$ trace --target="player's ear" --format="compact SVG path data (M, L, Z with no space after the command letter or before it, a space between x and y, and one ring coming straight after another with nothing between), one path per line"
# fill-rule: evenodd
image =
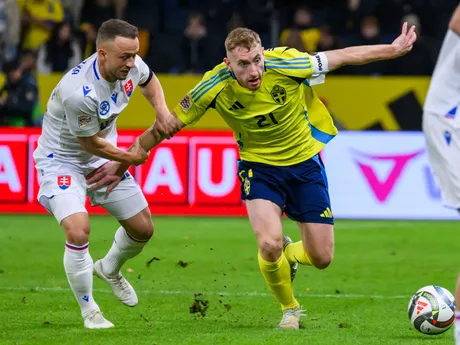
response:
M223 60L229 70L232 71L231 67L230 66L230 60L226 57L225 56Z
M106 55L105 51L101 48L97 50L97 53L98 57L100 60L105 59L105 55Z

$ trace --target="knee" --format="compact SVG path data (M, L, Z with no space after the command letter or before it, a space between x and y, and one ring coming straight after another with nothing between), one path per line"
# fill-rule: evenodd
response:
M326 269L331 263L333 259L333 250L328 250L330 251L326 251L312 255L310 258L311 261L313 266L321 270Z
M263 257L268 259L273 262L277 260L280 256L282 252L283 248L283 242L281 238L262 238L258 240L259 244L259 249Z
M149 239L153 236L154 232L154 225L151 219L150 218L148 222L146 222L146 223L142 230L142 233L145 239Z
M146 210L149 212L143 212L141 217L138 218L134 223L128 224L123 224L125 230L129 232L136 239L144 241L149 240L153 236L154 232L154 227L151 216L150 211Z
M67 243L72 244L78 246L82 246L88 243L89 241L89 236L90 230L89 226L79 226L77 227L73 227L66 229L66 239Z

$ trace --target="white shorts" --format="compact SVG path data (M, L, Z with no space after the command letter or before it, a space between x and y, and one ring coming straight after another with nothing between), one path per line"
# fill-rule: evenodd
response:
M59 164L58 170L52 167L45 168L41 167L38 170L40 188L38 194L38 202L52 214L53 214L59 223L65 218L73 214L81 212L87 212L85 207L86 197L88 195L93 206L100 205L112 215L116 220L125 220L130 218L142 211L148 204L138 184L130 174L126 173L119 185L109 194L106 193L106 186L95 191L91 191L88 186L84 174L77 169L72 165Z
M442 198L445 205L456 209L460 209L460 131L459 122L434 113L425 111L423 115L423 130L425 134L431 168L441 190Z

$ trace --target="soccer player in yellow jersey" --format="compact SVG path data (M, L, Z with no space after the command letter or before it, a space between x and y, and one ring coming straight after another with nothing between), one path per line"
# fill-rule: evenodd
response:
M310 87L314 84L323 82L326 73L348 64L358 65L378 60L396 58L409 52L416 39L415 28L408 29L404 23L401 34L391 45L359 46L310 55L284 46L264 51L258 34L251 30L242 28L235 29L227 37L225 43L227 55L223 62L205 74L203 78L182 100L169 117L158 118L152 127L140 136L140 145L147 151L182 128L199 120L209 108L215 108L234 132L240 154L238 174L241 181L241 196L245 200L250 222L258 241L258 260L260 269L273 294L280 303L283 315L279 328L299 329L302 311L299 303L294 296L292 282L298 264L309 265L323 270L332 262L334 247L333 220L325 171L318 152L337 133L328 112ZM116 185L127 166L120 166L116 163L109 163L97 170L87 183L98 182L94 188L104 184ZM296 222L300 229L302 241L294 243L283 235L281 217L284 212Z

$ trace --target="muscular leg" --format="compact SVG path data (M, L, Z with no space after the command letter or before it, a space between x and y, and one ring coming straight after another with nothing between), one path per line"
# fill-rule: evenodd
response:
M154 230L150 212L148 208L144 208L143 210L134 216L128 219L119 221L120 225L121 225L116 232L113 244L106 256L101 261L103 271L106 276L116 276L119 272L122 266L127 260L132 258L139 254L143 249L145 245L153 235Z
M90 227L89 218L82 201L80 197L74 194L57 195L50 199L48 205L50 210L59 222L64 231L66 239L66 243L64 255L64 266L69 284L79 304L85 327L90 328L110 328L114 325L102 316L99 306L95 302L92 295L93 275L93 261L89 253L89 239Z
M280 208L270 201L261 199L247 200L247 208L250 222L257 239L259 251L258 258L259 266L264 277L272 292L280 303L283 310L294 308L299 308L299 304L294 297L292 283L290 277L290 266L283 253L283 234L281 220L280 221L281 212Z
M320 223L297 223L301 233L302 241L287 245L285 251L285 255L290 263L295 262L305 265L312 265L319 269L323 269L327 268L333 259L334 249L334 238L333 225Z
M93 310L100 310L93 299L92 292L93 278L92 274L93 268L93 261L88 251L90 227L88 213L76 213L64 218L61 222L61 226L64 230L66 241L66 246L64 256L64 266L67 277L72 290L73 291L81 309L81 313L84 318ZM59 198L57 197L57 203Z
M136 294L133 288L120 272L121 268L125 262L139 254L152 236L154 230L150 212L143 194L140 192L125 199L119 200L102 205L106 210L118 220L121 225L116 232L112 246L104 258L95 262L94 273L99 277L107 282L111 287L115 296L123 303L131 307L137 305L138 299Z

